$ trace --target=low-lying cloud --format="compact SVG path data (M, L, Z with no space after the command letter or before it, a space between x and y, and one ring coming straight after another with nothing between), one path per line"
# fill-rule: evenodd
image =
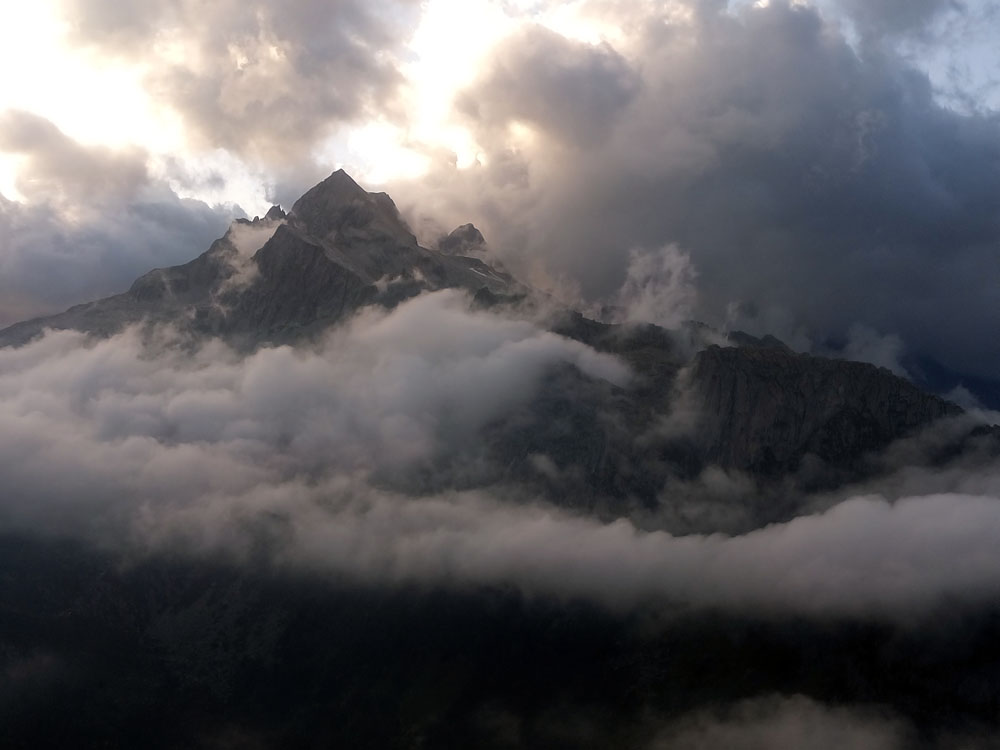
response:
M528 401L550 368L571 365L591 377L627 386L630 372L615 359L523 322L471 310L463 294L447 291L417 297L391 312L368 310L312 349L269 348L244 357L213 341L192 353L171 346L168 331L151 338L137 329L97 342L73 332L55 332L18 349L0 349L0 469L6 481L0 516L6 528L77 536L136 553L165 552L264 560L290 570L308 570L378 584L416 583L431 586L514 586L534 595L589 599L618 609L649 605L720 608L760 613L909 618L947 603L996 601L1000 586L1000 487L984 480L977 493L943 492L921 496L843 498L822 512L738 536L704 535L677 537L662 531L643 531L627 518L608 523L545 505L515 488L489 484L466 490L414 490L443 455L467 456L474 465L476 437L485 426ZM399 476L408 478L406 491L393 490Z

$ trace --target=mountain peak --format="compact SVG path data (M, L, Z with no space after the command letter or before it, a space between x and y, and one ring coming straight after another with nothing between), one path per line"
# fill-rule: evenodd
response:
M342 169L338 169L325 179L310 189L299 198L292 207L292 213L299 216L321 208L340 205L355 200L363 200L368 196L367 192Z
M369 193L342 169L338 169L299 198L292 207L291 216L311 234L319 238L336 241L338 237L350 236L356 239L362 235L372 238L378 236L389 237L406 245L416 245L416 239L397 211L395 205L383 195Z
M473 252L482 250L486 244L483 235L473 224L469 223L458 227L449 234L440 238L437 243L437 249L444 254L453 255L467 255Z

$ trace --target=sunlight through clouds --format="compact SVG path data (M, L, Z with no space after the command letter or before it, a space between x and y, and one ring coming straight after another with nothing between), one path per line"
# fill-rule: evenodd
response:
M481 157L480 150L468 130L453 119L453 100L457 91L472 83L495 44L516 29L518 23L492 0L432 0L425 4L421 21L408 46L415 59L404 64L403 71L407 79L406 98L411 119L409 128L412 137L432 148L445 148L453 153L460 168L472 165Z
M18 108L33 112L53 121L68 135L84 143L117 146L136 144L152 150L168 151L179 147L182 141L179 123L159 109L143 85L144 68L70 46L67 42L67 23L60 18L58 4L41 0L36 3L12 3L4 7L5 22L0 28L0 65L7 73L0 78L0 109Z

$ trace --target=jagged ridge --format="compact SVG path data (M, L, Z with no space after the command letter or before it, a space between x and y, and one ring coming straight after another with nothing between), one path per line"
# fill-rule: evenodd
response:
M522 287L510 277L478 259L421 248L386 193L368 193L341 169L303 195L287 216L276 206L261 220L237 222L202 255L187 264L153 271L138 279L126 293L74 307L63 313L20 323L0 331L0 346L24 343L48 328L78 330L106 336L136 322L171 323L196 333L223 336L242 348L289 341L321 330L369 303L393 305L420 292L452 287L510 293ZM266 238L250 257L245 256L246 233Z

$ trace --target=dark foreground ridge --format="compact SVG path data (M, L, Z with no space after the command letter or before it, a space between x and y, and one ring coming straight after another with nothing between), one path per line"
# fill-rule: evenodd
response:
M903 629L876 623L738 617L696 612L655 623L649 612L617 617L595 606L525 598L506 588L462 593L409 588L386 590L221 566L156 560L124 568L115 559L71 545L0 536L0 667L0 743L6 748L364 748L601 749L615 747L659 749L656 738L670 723L695 710L719 714L722 706L763 696L768 700L797 695L836 707L858 707L913 724L904 737L906 748L992 747L987 744L941 745L937 738L957 730L971 741L999 730L1000 609L943 611Z

